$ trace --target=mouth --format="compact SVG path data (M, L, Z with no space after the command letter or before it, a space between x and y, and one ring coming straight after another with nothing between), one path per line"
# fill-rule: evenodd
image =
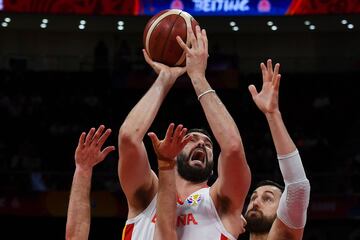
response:
M247 212L249 213L246 215L251 216L257 216L262 214L259 210L253 209Z
M207 154L206 156L206 151L202 148L197 148L195 149L194 149L190 156L189 160L189 164L195 166L200 167L204 167L206 162Z

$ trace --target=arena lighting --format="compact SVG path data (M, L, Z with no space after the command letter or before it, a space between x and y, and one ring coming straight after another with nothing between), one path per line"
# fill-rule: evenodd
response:
M4 19L5 22L10 23L11 22L11 18L7 17Z
M80 20L80 23L78 27L80 30L84 30L85 28L86 20L82 20L84 19Z
M8 23L6 22L2 22L1 26L5 28L6 27L8 26Z
M236 26L236 22L232 21L231 22L230 20L229 25L232 27Z
M313 25L309 25L309 29L311 30L315 30L316 29L315 25L311 24Z
M47 25L49 21L49 20L45 18L43 19L42 20L42 24L41 22L40 27L44 29L47 28Z
M239 27L237 26L233 26L232 29L234 31L238 31L239 29Z
M116 23L118 23L117 29L120 31L124 30L124 21L120 20Z
M268 22L267 20L267 24L266 22L267 26L269 26L272 31L277 31L278 29L278 28L275 24L274 26L274 22L269 20Z
M347 28L349 29L353 29L354 27L355 26L351 23L349 23L351 22L346 19L342 19L341 22L341 24L346 25Z
M307 27L308 26L312 23L308 20L305 20L304 23Z
M349 29L353 29L354 27L354 25L350 23L350 24L347 25L348 30Z

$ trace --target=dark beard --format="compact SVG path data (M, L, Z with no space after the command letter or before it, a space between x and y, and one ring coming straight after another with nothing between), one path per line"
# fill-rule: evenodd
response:
M184 179L191 182L196 183L200 183L208 180L210 177L212 173L213 167L213 162L209 162L206 158L206 165L204 169L190 166L187 161L186 157L187 157L184 153L180 153L177 157L177 170L180 176Z
M262 212L257 210L256 211L261 215L259 216L250 216L249 212L246 213L245 218L247 222L245 229L251 233L256 233L260 234L267 233L269 232L272 226L272 225L276 218L276 214L272 216L268 217L269 216L264 216Z

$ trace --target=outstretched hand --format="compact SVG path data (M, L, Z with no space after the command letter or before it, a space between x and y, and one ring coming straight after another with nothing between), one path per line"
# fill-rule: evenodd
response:
M186 53L186 66L188 75L192 79L198 77L205 77L205 71L207 66L208 52L208 42L207 35L205 29L201 29L197 24L195 34L190 26L187 28L187 32L191 46L192 47L188 47L179 36L176 37L177 41L182 48Z
M186 135L187 131L187 128L183 128L183 125L179 124L174 131L175 123L171 123L168 128L164 140L159 140L156 134L152 132L149 132L148 135L151 139L154 150L158 158L158 160L175 161L176 156L179 154L184 147L191 139L191 135Z
M91 170L95 165L104 160L107 155L111 152L115 150L115 146L109 146L101 150L103 145L111 133L111 129L107 129L104 133L105 126L101 125L95 132L95 128L91 128L87 134L84 132L80 135L79 142L75 152L75 160L76 166L84 170Z
M281 75L279 73L280 64L278 62L273 70L272 64L272 60L268 58L267 65L261 62L260 66L262 73L263 83L261 91L258 93L255 86L251 85L248 87L254 101L257 106L264 114L279 111L278 99L279 97L279 87Z
M162 72L173 81L174 81L183 74L185 73L186 69L186 67L170 67L166 65L152 60L149 56L145 49L142 49L145 60L153 69L157 74L160 74Z

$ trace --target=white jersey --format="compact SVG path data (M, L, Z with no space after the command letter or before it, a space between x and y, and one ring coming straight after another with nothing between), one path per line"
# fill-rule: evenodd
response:
M178 201L177 206L177 235L179 240L194 240L198 239L205 240L236 240L236 238L227 231L223 225L217 213L216 209L209 193L209 188L203 188L191 194L183 203ZM155 197L144 211L135 217L127 220L124 229L122 239L125 240L152 240L154 236L156 217L156 201L157 197Z

